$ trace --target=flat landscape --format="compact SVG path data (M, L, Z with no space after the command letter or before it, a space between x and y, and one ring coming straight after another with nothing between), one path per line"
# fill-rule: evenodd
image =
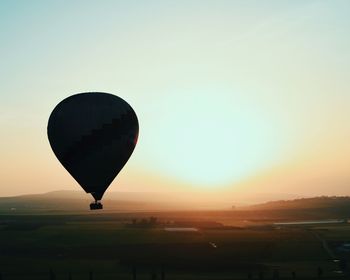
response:
M136 279L291 279L347 279L348 275L347 263L350 256L347 243L350 239L350 224L345 220L340 220L335 223L327 223L327 219L335 219L338 214L331 210L329 215L324 215L325 222L320 224L289 225L283 226L274 223L285 221L300 221L301 210L286 209L278 211L263 211L261 207L241 210L213 211L123 212L117 213L99 212L46 214L42 210L38 213L32 212L26 214L8 213L3 212L0 218L0 271L3 279ZM311 214L321 212L309 210L305 217L311 218L322 218ZM167 228L178 228L176 232L164 230ZM180 231L189 228L194 229L189 231Z

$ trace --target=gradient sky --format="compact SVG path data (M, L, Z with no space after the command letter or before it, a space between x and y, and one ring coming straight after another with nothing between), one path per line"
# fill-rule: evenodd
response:
M1 135L0 158L0 196L52 191L59 189L78 189L78 185L57 161L49 146L46 133L47 120L52 110L58 102L72 94L89 91L109 92L120 96L133 106L138 115L140 123L139 142L131 159L111 186L111 191L157 191L216 190L270 193L275 192L308 195L350 195L350 1L245 1L9 1L0 0L0 117Z

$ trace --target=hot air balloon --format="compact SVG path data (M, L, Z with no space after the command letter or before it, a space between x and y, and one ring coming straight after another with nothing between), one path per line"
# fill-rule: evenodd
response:
M137 142L139 128L137 116L131 106L121 98L111 94L98 92L92 92L90 93L82 93L70 96L59 103L52 112L49 118L47 130L48 138L53 151L58 159L65 168L86 192L91 194L95 201L90 204L90 210L102 209L103 207L100 201L108 187L121 170L131 156Z

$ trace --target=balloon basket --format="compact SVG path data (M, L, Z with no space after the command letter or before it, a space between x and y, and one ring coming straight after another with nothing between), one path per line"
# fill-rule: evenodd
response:
M90 206L90 210L96 210L103 209L103 205L99 202L93 202L95 203L91 203Z

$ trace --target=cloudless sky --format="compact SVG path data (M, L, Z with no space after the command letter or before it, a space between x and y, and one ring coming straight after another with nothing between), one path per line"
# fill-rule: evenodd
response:
M49 146L46 133L47 120L52 110L58 102L72 94L89 91L109 92L120 96L134 107L140 122L139 142L128 164L113 183L111 189L127 191L229 190L295 193L308 195L333 194L337 195L350 194L350 36L349 1L157 1L2 1L0 5L0 123L1 128L0 163L0 195L12 195L64 189L78 189L77 184L57 161Z

